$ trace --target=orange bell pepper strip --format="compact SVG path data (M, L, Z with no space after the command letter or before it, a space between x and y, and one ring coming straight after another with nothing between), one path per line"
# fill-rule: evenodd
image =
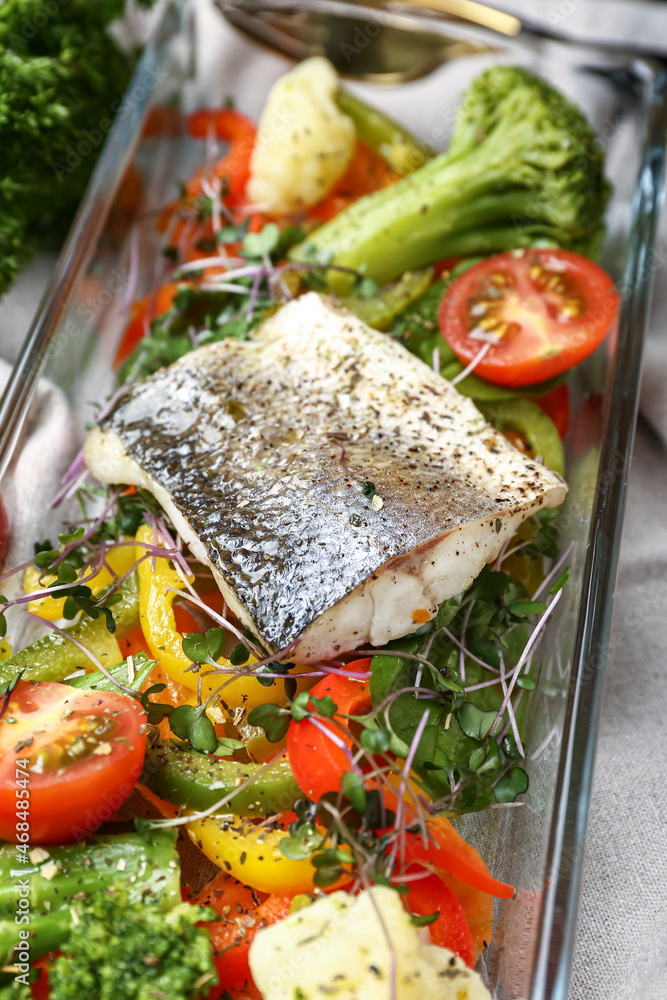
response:
M463 909L471 935L473 950L474 962L491 942L493 934L494 906L494 901L492 896L463 882L446 872L438 871L438 876L457 898Z
M186 186L186 197L195 199L201 192L201 182L203 177L212 175L224 183L227 189L224 201L229 205L240 204L245 194L245 189L250 173L250 163L256 139L256 125L251 119L233 109L210 110L202 109L191 115L188 122L188 128L191 135L197 138L206 138L211 128L216 137L230 143L230 150L211 168L202 168L192 177Z
M165 283L142 299L132 303L130 314L130 322L127 326L114 361L114 368L119 367L145 335L152 321L167 311L170 307L181 283Z
M375 191L393 184L400 179L388 166L385 160L362 142L358 141L354 156L346 172L326 198L309 209L308 213L309 217L324 222L332 219L360 198Z
M317 726L310 718L299 721L291 720L287 736L287 747L290 764L297 782L308 797L317 800L326 792L339 791L342 775L351 768L346 752L322 731L325 726L337 740L341 740L351 751L353 739L346 740L330 719L320 718ZM428 820L430 832L436 843L425 848L420 837L411 834L407 840L405 857L408 864L412 861L423 861L430 867L444 870L463 882L492 896L511 899L515 893L513 887L494 879L475 848L464 840L445 817L438 817ZM368 684L339 675L333 674L314 685L310 695L321 698L328 694L337 706L337 715L361 715L369 711L371 706ZM383 794L388 809L396 810L396 795L386 790ZM361 672L370 668L370 658L348 665L352 669ZM408 813L414 814L407 796L406 803Z
M407 840L405 851L406 863L419 862L436 869L441 869L453 875L459 880L492 896L499 898L514 898L515 891L512 886L493 878L477 850L462 838L446 817L435 817L427 820L429 831L436 843L424 848L421 838L413 834Z
M186 184L184 197L168 204L161 212L157 226L159 232L164 232L173 214L181 205L194 204L202 192L202 181L206 178L221 181L225 204L229 207L236 207L244 203L246 186L250 173L250 163L256 139L256 125L251 119L232 109L202 109L189 116L188 129L192 137L205 139L212 130L215 137L229 142L230 148L216 164L200 168ZM170 242L174 245L175 235Z

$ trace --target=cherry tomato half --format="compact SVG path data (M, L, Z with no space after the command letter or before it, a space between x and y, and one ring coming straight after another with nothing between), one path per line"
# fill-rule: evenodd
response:
M88 835L112 816L129 795L140 777L144 760L146 715L138 702L120 693L78 690L67 685L49 682L35 683L19 682L11 694L6 712L0 723L0 839L12 842L25 842L24 832L29 831L30 844L67 842ZM19 811L19 802L26 805Z
M476 374L499 385L520 386L540 382L563 373L590 355L606 337L617 315L619 300L611 278L595 263L571 251L555 249L532 249L519 252L507 252L484 260L459 276L444 295L440 310L440 328L447 342L460 360L470 364L487 343L489 348L476 367Z

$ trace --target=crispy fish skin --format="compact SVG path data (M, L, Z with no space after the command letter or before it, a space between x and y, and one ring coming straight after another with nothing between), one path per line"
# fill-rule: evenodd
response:
M102 424L88 433L83 455L90 470L103 482L141 485L153 492L197 557L209 565L231 609L274 652L298 641L289 658L310 663L369 642L377 645L415 630L443 601L466 588L524 520L540 507L561 504L567 489L558 475L522 455L485 421L473 404L396 342L336 308L313 292L283 307L259 328L251 342L228 340L198 349L134 387ZM363 492L368 481L375 486L375 502Z

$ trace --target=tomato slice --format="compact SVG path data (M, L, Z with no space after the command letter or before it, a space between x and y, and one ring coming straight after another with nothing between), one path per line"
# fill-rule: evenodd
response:
M333 740L342 740L351 748L353 739L346 740L338 728L329 719L319 718L320 727L309 719L291 721L287 736L287 747L290 763L297 783L307 796L316 802L325 793L339 791L342 775L351 768L346 752ZM371 703L368 683L343 676L332 674L318 682L311 690L310 695L319 698L330 696L337 706L337 715L357 715L370 711ZM360 672L370 669L371 659L363 659L349 664L350 669ZM321 730L326 727L332 734L332 740Z
M78 690L63 684L19 682L10 697L6 713L0 723L0 839L13 842L25 841L23 832L29 830L29 843L62 843L85 837L110 818L130 794L140 777L144 761L146 715L138 702L120 693ZM26 772L25 785L17 785L17 773ZM16 808L25 797L26 806L19 816ZM16 798L22 786L27 795Z
M440 328L447 342L460 360L470 364L486 344L490 346L475 368L478 375L494 383L511 386L529 385L563 373L590 355L605 338L617 316L619 300L611 278L595 263L571 251L554 249L531 249L503 253L480 262L458 277L444 295L440 310Z
M408 892L405 898L409 909L414 915L424 915L438 913L438 917L429 927L430 936L433 944L446 948L460 956L467 965L472 968L474 964L473 944L471 934L462 905L454 894L436 874L424 879L410 883Z

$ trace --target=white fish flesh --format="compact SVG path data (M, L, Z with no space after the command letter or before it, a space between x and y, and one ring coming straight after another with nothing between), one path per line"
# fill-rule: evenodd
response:
M245 342L230 339L199 348L132 388L100 426L88 432L84 453L87 466L102 482L141 485L154 494L195 556L210 567L231 610L273 653L293 644L288 659L310 663L370 643L377 646L413 631L436 612L438 604L468 587L524 520L542 506L560 505L568 489L556 474L520 453L486 422L472 402L395 341L311 292L282 307Z

